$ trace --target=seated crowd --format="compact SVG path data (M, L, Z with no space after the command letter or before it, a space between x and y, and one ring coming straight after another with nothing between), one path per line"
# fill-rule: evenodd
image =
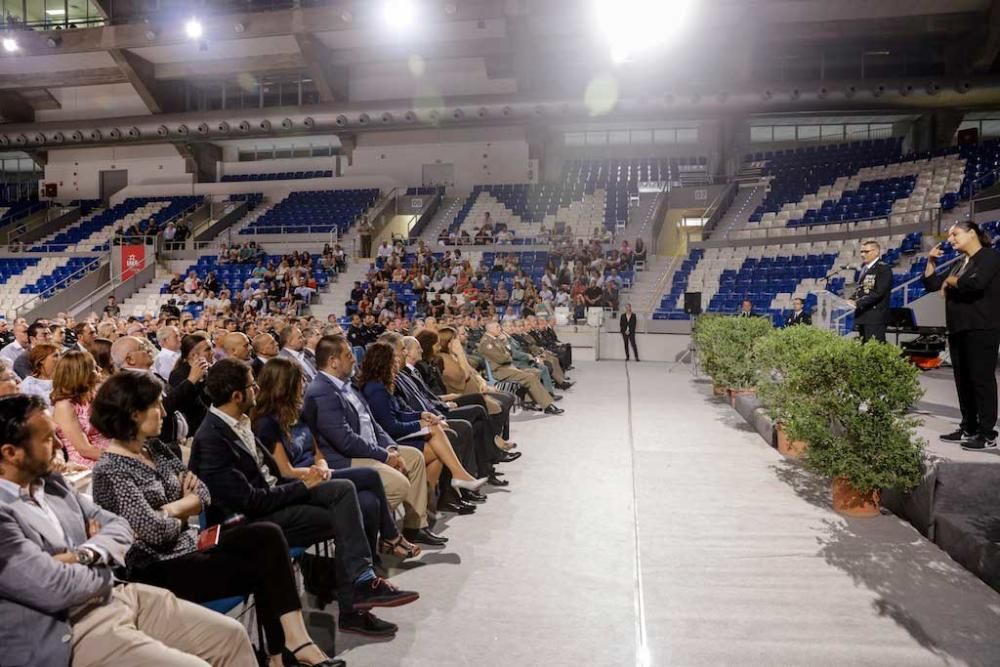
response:
M428 315L433 317L478 315L488 318L502 318L535 316L546 319L554 317L556 307L567 306L574 320L585 319L587 308L594 307L618 310L623 282L619 271L631 271L640 256L623 240L621 248L606 253L599 242L585 243L581 238L576 244L551 250L545 270L538 283L519 266L517 253L496 253L489 264L484 257L476 266L456 247L436 256L422 240L410 252L400 243L392 247L386 241L379 247L365 283L356 282L346 305L348 315L370 315L382 320ZM415 297L411 308L392 287L404 285ZM491 274L513 274L510 284L501 279L494 285ZM641 240L636 243L645 258Z
M372 609L413 603L420 595L389 583L387 567L449 542L432 528L442 512L470 515L487 499L483 486L509 486L499 467L522 456L510 436L510 414L522 398L549 414L557 414L555 388L569 389L570 348L559 342L548 321L531 316L503 324L477 313L378 323L370 313L345 332L333 321L227 308L180 316L168 306L156 317L122 319L112 305L80 323L68 317L0 325L0 615L10 620L0 630L0 664L77 665L247 665L255 662L249 636L238 622L211 609L214 601L251 595L263 630L260 648L271 665L343 665L312 642L304 621L293 565L304 549L333 542L333 559L317 557L328 591L316 593L320 604L337 600L339 630L376 638L392 638L398 626L374 615ZM488 369L495 385L476 368Z

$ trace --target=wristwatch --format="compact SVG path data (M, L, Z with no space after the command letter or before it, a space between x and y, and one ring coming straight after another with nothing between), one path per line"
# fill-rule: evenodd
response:
M79 564L86 566L90 566L96 563L99 559L99 553L88 547L79 547L74 553Z

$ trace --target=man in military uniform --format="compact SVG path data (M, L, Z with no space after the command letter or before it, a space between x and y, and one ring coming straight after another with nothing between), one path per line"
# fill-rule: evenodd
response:
M537 370L524 370L514 367L510 348L502 335L500 324L495 321L490 321L486 326L485 332L479 344L478 350L484 359L488 360L491 366L493 375L497 380L510 380L527 387L529 394L538 406L547 414L563 414L563 410L554 405L552 397L545 389L542 384Z
M546 391L550 393L555 401L559 401L562 397L555 394L555 387L549 366L544 361L541 357L537 357L529 353L512 334L514 326L510 321L501 326L501 337L507 345L510 351L514 366L522 370L537 371L541 382Z
M574 383L567 378L561 362L558 355L545 347L533 336L528 328L526 320L514 320L510 334L525 350L533 356L542 358L549 370L557 388L562 390L569 389Z
M855 298L848 302L855 307L854 324L860 335L861 343L873 339L885 342L890 306L890 298L892 286L892 272L890 267L882 261L880 245L874 241L864 241L861 246L861 254L864 263L858 277Z
M528 331L540 346L552 352L557 356L564 371L572 370L572 345L560 342L554 328L555 317L551 318L529 316L526 321Z

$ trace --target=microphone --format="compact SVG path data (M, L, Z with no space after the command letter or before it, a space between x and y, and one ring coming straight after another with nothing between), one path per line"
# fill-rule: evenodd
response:
M833 267L829 273L819 280L827 281L841 271L846 270L850 270L854 268L850 265L842 265Z

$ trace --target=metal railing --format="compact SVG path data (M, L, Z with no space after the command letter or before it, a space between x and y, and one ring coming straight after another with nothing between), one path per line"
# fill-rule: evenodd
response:
M914 211L850 220L777 227L746 226L740 229L728 231L722 238L727 241L739 242L766 239L795 243L813 236L862 231L885 232L892 233L894 227L910 227L926 225L926 232L939 235L942 231L941 220L943 210L939 207L929 207ZM764 231L763 235L734 236L749 231ZM917 215L918 221L909 223L902 222L905 216ZM860 225L866 222L881 223L861 230ZM846 230L841 227L845 225L849 226ZM760 223L749 223L755 225Z
M656 309L658 299L662 299L662 296L666 288L667 281L674 272L679 262L683 261L686 255L674 255L664 274L658 279L650 298L643 312L649 317Z
M110 252L108 255L94 258L85 265L41 292L35 294L30 298L15 307L15 316L20 317L33 310L60 291L70 288L92 272L98 269L105 263L110 263Z

